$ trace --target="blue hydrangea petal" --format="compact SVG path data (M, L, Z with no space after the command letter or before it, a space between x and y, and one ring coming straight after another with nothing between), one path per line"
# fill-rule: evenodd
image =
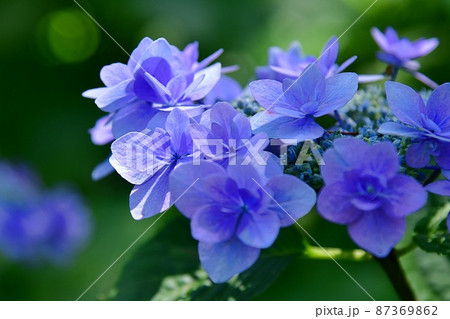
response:
M339 224L348 224L358 219L362 213L362 212L351 203L352 196L346 192L346 185L342 182L326 185L319 194L317 202L317 211L322 217L332 222Z
M192 152L192 145L188 131L190 120L188 116L185 112L178 109L173 109L169 114L166 121L165 125L165 129L171 138L171 143L173 150L181 155L188 151ZM191 146L190 150L186 149L189 145Z
M137 63L141 60L142 55L145 51L153 42L153 40L147 37L146 37L141 40L139 44L132 52L129 59L128 64L130 71L134 72L136 68Z
M394 177L398 172L400 168L399 158L396 150L392 143L386 142L381 142L370 147L370 150L366 154L364 166L381 175L383 175L389 178Z
M142 131L147 127L148 123L155 115L158 111L150 104L146 102L141 101L137 101L126 106L117 111L114 116L112 122L112 133L116 139L130 132L138 132Z
M389 50L390 46L388 41L385 36L378 28L374 27L372 28L371 29L371 33L375 41L382 50L387 51Z
M129 69L128 66L122 63L112 63L114 64L107 65L102 68L100 72L100 77L102 81L107 87L111 87L131 78L132 78L132 74Z
M422 208L427 203L427 193L420 183L419 183L412 177L404 175L398 175L388 181L387 189L385 190L384 195L385 202L383 205L383 209L384 213L394 218L403 217L413 213Z
M406 126L400 123L388 122L384 123L383 122L378 130L378 133L382 134L399 136L403 136L415 138L419 138L423 136L423 132L415 128Z
M427 105L427 113L428 117L434 121L441 129L445 130L450 131L450 107L448 107L450 104L450 83L445 83L434 90L431 94L428 100Z
M202 78L198 85L194 87L188 86L186 89L184 98L194 101L199 100L203 98L212 90L219 80L221 75L221 63L216 63L212 65L195 73L194 82L198 79Z
M134 219L139 220L151 217L168 209L171 204L171 198L169 190L169 176L173 168L172 164L161 169L157 172L149 179L144 183L140 185L136 185L131 192L129 202L131 214Z
M95 102L98 107L102 110L106 112L113 112L131 102L136 98L133 92L133 86L134 80L130 79L120 83L115 86L111 87L104 91L101 95L96 98Z
M234 100L239 97L242 92L242 88L240 84L235 80L228 76L222 75L217 83L210 92L206 95L204 99L204 103L208 105L214 104L215 102L222 101L230 102Z
M324 65L328 69L332 67L336 62L338 56L339 50L339 44L338 40L336 36L332 36L323 48L319 62L319 63Z
M268 80L260 80L254 81L249 84L250 91L255 99L263 108L268 109L275 112L275 110L279 108L296 109L287 102L283 89L283 84L277 81L273 80L266 79Z
M422 39L416 40L413 44L414 50L414 54L409 58L413 59L421 57L427 55L433 51L439 44L439 40L436 38L432 38L428 39Z
M450 180L450 170L442 170L442 173L445 178L449 180Z
M395 116L401 121L406 124L414 126L421 128L421 114L425 113L425 105L421 96L417 93L411 88L403 84L397 82L387 81L385 85L386 89L386 94L389 105Z
M332 76L326 79L325 95L321 101L317 110L314 114L315 118L332 112L348 103L352 99L356 92L358 87L358 77L356 73L341 73Z
M107 115L97 120L95 125L93 128L89 129L89 132L91 136L91 140L93 144L98 145L103 145L108 143L114 140L114 137L112 131L112 124L111 115Z
M436 162L441 168L445 170L449 170L450 168L450 142L446 143L442 142L438 142L437 147L437 154L434 155Z
M229 240L234 234L239 216L239 211L234 212L230 211L223 212L223 207L216 205L207 205L199 208L191 217L191 229L193 237L201 242L213 244Z
M199 242L199 255L202 266L214 283L221 283L225 282L235 275L245 271L253 265L259 257L260 249L248 246L242 243L238 238L234 237L227 241L215 244L211 244Z
M319 125L310 117L303 118L299 119L285 116L281 116L276 118L272 121L262 125L253 131L254 133L265 132L270 138L291 139L297 139L299 142L302 141L319 138L323 135L324 129Z
M143 50L137 63L132 73L134 73L143 67L144 62L148 59L156 57L161 58L165 60L170 63L171 62L175 62L176 59L173 53L172 48L165 38L159 38L151 43Z
M277 203L271 202L270 209L278 213L278 216L280 220L280 226L284 227L292 225L297 220L307 214L313 207L316 201L316 194L314 190L305 183L293 176L287 175L282 175L272 178L265 186L271 191L271 195Z
M358 246L366 250L379 258L383 258L387 256L395 245L401 240L406 229L406 222L405 218L393 218L386 215L380 210L363 212L358 220L348 225L348 230L351 238Z
M354 62L357 58L357 56L352 56L352 57L343 62L336 70L334 73L336 74L341 72L343 71Z
M423 142L420 142L410 145L406 153L406 164L411 167L414 168L421 168L427 165L430 161L431 154L429 149L427 148L427 144Z
M302 73L296 80L285 79L283 82L283 90L285 93L286 99L290 105L294 106L297 105L299 107L309 102L319 102L323 97L325 93L325 88L326 84L324 75L320 71L316 65L310 64Z
M443 196L450 196L450 181L448 180L440 180L435 182L434 182L426 186L426 190L433 193Z
M109 159L111 159L109 157L103 161L96 166L92 172L91 175L92 180L96 181L101 179L109 175L113 172L115 171L115 170L110 163Z
M86 98L92 99L96 99L100 96L108 91L108 88L106 87L99 87L101 88L96 88L87 90L82 93L82 96Z
M170 189L173 200L177 200L175 204L182 214L189 218L200 207L206 204L209 204L209 196L207 196L208 190L203 189L200 179L213 174L221 174L226 176L226 172L223 167L215 163L201 160L200 165L194 165L191 163L184 163L176 166L170 177Z
M341 158L344 163L351 167L356 168L360 167L364 163L360 158L365 158L366 154L370 151L370 145L365 142L355 138L347 137L343 137L345 138L340 138L334 141L333 145L334 149L338 154ZM324 170L326 165L325 162Z
M280 220L278 216L275 212L269 211L267 212L261 212L255 213L251 212L243 214L240 219L236 231L237 237L246 245L257 248L266 248L270 247L278 236L280 225Z

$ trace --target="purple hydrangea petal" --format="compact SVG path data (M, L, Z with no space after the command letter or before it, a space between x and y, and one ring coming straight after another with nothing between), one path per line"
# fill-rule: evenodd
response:
M143 51L140 55L140 57L132 73L134 73L144 66L144 61L151 58L157 57L165 60L168 62L172 62L175 58L171 47L169 43L164 38L159 38L148 45Z
M95 181L99 180L107 176L113 172L115 170L109 161L109 158L107 158L107 159L98 164L94 169L91 174L91 178Z
M326 83L325 94L317 110L314 114L315 117L317 117L330 113L346 104L352 99L356 92L358 87L358 77L356 73L340 73L332 76L326 79Z
M128 64L129 70L133 72L136 68L137 64L141 59L142 55L145 51L153 42L153 40L147 37L146 37L141 40L139 44L132 52L129 59Z
M347 194L346 189L346 184L339 182L324 186L319 194L317 202L317 211L322 217L332 222L339 224L348 224L358 219L362 213L362 212L353 205L351 201L351 195Z
M295 80L287 79L283 81L283 90L286 96L286 99L290 105L296 105L300 106L305 104L309 102L315 102L319 101L324 97L326 84L324 75L320 71L316 65L312 64L304 70L300 76L300 77Z
M250 83L249 86L251 92L256 101L263 107L267 109L276 110L277 108L281 108L294 109L286 100L283 90L283 86L280 82L273 80L258 80Z
M165 131L156 131L151 134L146 134L135 132L129 133L114 141L111 146L112 155L110 159L111 164L122 177L132 184L138 185L143 183L164 166L170 163L169 154L165 154L167 149L170 144L170 138Z
M399 136L403 136L415 138L423 137L423 133L419 130L415 128L406 126L400 123L390 122L385 122L387 123L382 123L379 129L378 128L378 133L382 134Z
M420 123L421 123L421 115L425 110L425 105L421 96L409 87L403 84L396 82L389 81L385 83L386 89L386 94L389 105L395 116L401 121L406 124L418 127L422 127Z
M195 101L203 98L212 90L219 80L221 75L221 63L216 63L211 66L195 73L194 80L195 83L196 79L202 78L199 84L194 88L189 87L185 90L190 92L185 94L185 98Z
M335 74L339 73L343 71L354 62L357 58L357 56L352 56L352 57L343 62L340 66L336 69Z
M130 132L138 132L142 131L147 127L148 123L158 112L152 105L146 102L141 101L137 101L124 107L117 111L113 118L112 123L112 133L116 139ZM158 126L163 127L164 125Z
M385 36L378 28L374 27L372 28L371 29L371 33L375 41L382 50L387 51L389 50L390 46L388 41Z
M339 44L338 40L336 36L332 36L329 40L324 47L322 51L319 63L322 64L327 67L327 69L331 68L336 62L338 56L339 50Z
M394 218L404 217L417 211L423 207L427 201L427 193L420 183L417 182L414 178L404 175L397 175L397 176L389 180L385 194L385 202L383 206L383 210L385 214Z
M336 151L344 165L350 166L356 168L360 167L363 163L360 158L365 158L366 154L370 151L370 145L362 141L355 138L346 137L340 138L334 141L333 146L335 151ZM333 169L333 165L337 163L331 163L332 165L327 167L327 162L324 163L326 164L322 167L323 171L322 173L324 177L326 182L328 182L328 176L332 176L329 171L329 169Z
M391 178L395 176L398 172L400 168L399 158L397 152L395 148L392 143L386 142L381 142L370 147L370 150L366 154L367 158L364 158L364 166L381 175Z
M450 181L448 180L440 180L430 184L425 187L427 191L443 196L450 196Z
M174 110L170 112L167 118L165 125L165 129L171 138L171 144L174 151L183 154L187 146L191 145L190 138L188 131L190 120L188 116L185 112L178 109L174 109Z
M383 74L375 74L373 75L358 75L358 82L361 83L367 83L379 81L385 79L386 76Z
M115 86L111 87L99 96L95 100L96 105L101 109L106 112L112 112L118 109L131 102L136 98L133 92L133 79L129 79L120 83Z
M140 220L144 218L148 218L166 210L171 206L171 198L169 190L169 176L174 166L168 165L165 168L161 169L152 176L144 183L140 185L136 185L133 189L130 195L130 209L133 219Z
M404 218L393 218L388 216L379 210L365 212L354 222L348 225L348 230L351 237L356 244L374 255L380 258L386 257L397 243L401 240L406 229L406 222Z
M439 40L436 38L432 38L428 39L422 39L416 40L413 44L415 51L414 55L409 58L413 59L418 58L426 55L432 52L439 44Z
M316 194L314 190L305 183L293 176L287 175L282 175L272 178L265 186L271 191L271 195L277 203L271 203L270 209L278 213L278 216L280 220L280 226L284 227L292 225L297 220L307 214L313 207L316 201Z
M445 128L450 132L450 107L448 107L450 104L450 83L445 83L434 90L431 94L428 100L427 105L427 112L428 118L432 119L440 128Z
M206 176L214 174L221 174L225 176L226 172L223 167L215 163L206 161L202 161L199 165L193 165L190 163L184 163L175 167L170 177L170 189L173 200L177 200L175 204L182 214L190 218L191 215L201 206L209 203L209 198L205 192L206 191L202 186L200 179Z
M406 153L406 164L409 166L413 168L421 168L425 166L430 162L430 158L431 154L429 148L427 147L427 143L421 142L417 143L415 143L409 146L409 147Z
M191 228L193 237L201 242L213 244L229 240L234 234L239 216L239 211L235 212L224 212L222 207L215 205L209 205L198 208L191 217Z
M132 74L129 69L128 66L122 63L114 63L103 67L100 72L100 77L102 81L107 87L111 87L115 86L120 83L129 79L132 78Z
M257 248L268 248L273 244L278 235L280 226L280 220L275 212L268 211L270 212L256 213L245 213L241 216L236 232L237 237L246 245Z
M211 244L199 242L199 255L202 266L214 283L221 283L225 282L235 275L246 270L254 264L259 257L260 249L255 248L245 245L238 238L234 237L227 241L215 244Z
M183 53L181 56L181 58L186 65L192 70L193 67L195 63L197 63L199 57L198 46L198 42L196 41L191 43L190 43L183 49Z
M274 120L260 126L254 130L254 133L265 132L270 138L291 139L296 139L300 142L301 141L318 138L322 136L325 130L319 125L310 117L303 118L299 119L290 117L280 116Z
M210 92L205 96L204 101L205 104L213 104L219 101L223 101L230 102L237 98L242 92L242 88L238 82L230 77L222 75L220 79Z
M93 144L99 145L103 145L108 143L114 140L114 137L112 133L112 124L111 117L112 116L108 115L97 120L95 125L93 128L89 129L89 132L91 136L91 140Z
M87 90L82 93L82 96L86 98L95 99L96 99L100 96L108 91L108 88L106 87L99 87L101 88L96 88Z
M445 178L449 180L450 180L450 170L442 170L442 173Z
M443 142L438 142L437 145L437 152L434 156L436 162L439 166L440 167L445 170L449 170L450 168L450 142L445 143Z
M198 63L196 69L199 69L204 68L210 64L219 57L223 53L223 49L220 49L218 50Z

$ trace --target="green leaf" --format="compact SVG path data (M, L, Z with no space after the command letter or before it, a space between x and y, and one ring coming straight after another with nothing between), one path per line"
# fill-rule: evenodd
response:
M428 214L418 222L415 228L416 235L415 233L414 239L420 248L426 251L450 256L450 235L446 225L446 221L450 207L450 203L447 202L443 204L432 196L432 204Z
M199 266L196 241L191 237L189 224L189 220L180 215L172 220L155 236L148 241L141 245L139 249L123 268L122 274L117 286L119 292L115 299L122 300L150 300L158 291L164 278L178 274L184 274L194 272Z
M234 277L225 284L215 284L210 281L207 275L200 267L197 249L197 242L191 238L189 222L185 217L179 217L167 224L163 230L150 240L142 245L125 267L118 285L117 300L250 300L266 290L293 259L302 254L305 248L304 237L293 227L282 229L278 238L272 247L262 251L259 259L250 269Z

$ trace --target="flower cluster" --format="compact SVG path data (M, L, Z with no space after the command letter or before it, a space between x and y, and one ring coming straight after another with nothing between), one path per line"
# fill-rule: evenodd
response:
M155 41L145 38L133 52L127 65L118 63L103 67L100 76L106 87L87 91L83 95L95 99L96 104L109 114L98 121L91 134L94 143L101 144L112 142L109 163L101 166L99 175L112 167L134 187L130 195L130 212L135 219L148 218L165 211L174 204L190 221L192 237L199 241L198 251L201 263L213 282L220 283L247 269L257 260L261 250L270 247L277 238L280 227L288 227L309 212L317 202L318 214L330 222L347 225L350 236L358 246L378 257L386 257L402 238L406 230L406 217L422 208L427 201L427 190L448 197L450 180L433 181L440 171L448 178L450 169L450 115L449 110L450 84L444 84L431 93L426 104L418 93L402 84L386 82L386 100L383 88L373 85L358 91L358 82L362 78L355 73L342 71L354 61L354 56L338 66L337 61L339 46L336 37L331 37L318 58L302 54L300 43L293 43L287 52L275 47L270 49L268 65L256 69L257 80L250 83L244 93L235 81L225 76L219 62L209 66L220 54L221 50L198 63L197 43L190 44L182 51L160 39ZM437 44L435 39L413 42L399 37L389 28L385 36L375 28L372 33L383 51L378 57L392 66L418 74L414 60L432 51ZM435 172L429 175L423 168L432 166Z
M28 168L2 161L0 165L0 175L2 179L0 186L0 252L10 260L36 265L46 262L57 264L67 263L84 244L90 234L90 223L88 210L79 195L67 187L62 187L49 191L42 192L39 180Z

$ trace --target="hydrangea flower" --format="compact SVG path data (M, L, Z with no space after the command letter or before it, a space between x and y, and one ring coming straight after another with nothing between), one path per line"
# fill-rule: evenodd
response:
M322 116L332 112L344 106L356 93L358 85L358 79L356 73L342 73L326 78L314 64L307 68L297 80L284 79L283 83L272 80L260 80L249 83L250 89L254 97L266 110L253 116L251 120L255 133L264 132L271 138L294 139L301 141L321 137L324 132L323 128L315 122L313 118Z
M149 38L144 38L132 53L127 64L116 63L103 67L99 75L106 87L85 91L84 96L94 98L98 107L107 112L113 112L136 100L167 106L172 105L189 104L202 98L214 87L220 78L221 70L220 62L208 67L211 62L221 54L221 49L201 62L197 62L198 56L198 46L196 42L190 44L182 51L171 45L163 38L158 39L154 41Z
M420 95L408 86L394 82L386 82L386 94L388 102L394 114L402 123L387 122L380 126L379 133L386 134L411 137L414 142L407 150L406 159L407 165L414 168L422 168L428 164L432 155L436 162L441 168L446 170L450 169L450 109L448 106L450 102L450 83L445 83L434 90L431 94L426 104Z
M266 133L260 133L253 137L251 126L249 119L226 102L218 102L210 109L203 113L199 124L193 124L190 129L191 136L196 147L201 152L209 159L218 161L223 165L228 165L228 163L235 163L237 157L243 158L243 155L249 151L254 145L258 146L258 151L262 151L269 143Z
M186 163L176 167L171 176L170 187L173 196L179 199L175 204L182 214L191 219L192 236L200 242L198 247L201 264L213 282L221 283L226 281L236 274L243 272L256 262L261 249L270 247L278 236L279 228L291 225L294 221L308 213L314 205L316 197L315 192L303 182L292 176L284 175L280 172L274 176L272 167L264 173L259 172L251 165L229 165L226 169L215 163L204 160L200 165L196 166ZM289 213L283 211L278 204Z
M39 179L27 167L14 165L1 161L0 166L0 252L12 261L22 262L32 265L39 265L48 262L59 265L65 264L70 261L86 241L90 233L90 222L89 213L80 196L72 190L66 187L60 187L51 191L43 191Z
M270 47L268 54L268 65L259 67L256 70L257 79L272 79L282 82L285 78L295 79L299 77L309 64L315 63L324 76L327 78L341 72L356 60L356 55L342 63L340 66L336 63L339 50L339 43L337 38L333 35L329 40L323 49L318 60L313 55L304 55L300 42L292 42L287 51L286 52L278 47Z
M237 81L230 77L223 74L220 79L211 91L207 94L203 100L203 103L207 105L212 105L217 102L230 102L238 98L242 93L242 87Z
M169 191L169 175L176 166L191 159L193 149L192 140L189 133L190 118L185 112L175 108L169 115L165 123L165 129L161 128L139 132L130 132L114 141L111 146L112 155L109 162L121 176L130 183L135 185L130 195L130 208L132 216L137 220L150 217L169 208L171 204L171 195Z
M422 38L413 42L406 38L398 36L395 30L391 27L387 28L384 34L378 29L374 27L370 30L375 41L382 50L381 52L377 52L377 58L382 61L397 68L404 69L428 86L434 88L438 85L426 76L416 71L420 68L420 64L415 60L428 54L434 50L438 46L439 42L437 38L426 39Z
M398 173L400 168L398 156L394 146L388 142L382 142L374 145L370 145L355 138L340 138L334 141L334 148L327 150L324 155L325 164L321 169L325 184L318 197L317 207L319 214L329 221L340 224L347 225L350 236L357 245L378 257L386 257L394 246L401 240L406 229L406 216L415 212L425 205L427 198L427 193L419 183L411 177Z

